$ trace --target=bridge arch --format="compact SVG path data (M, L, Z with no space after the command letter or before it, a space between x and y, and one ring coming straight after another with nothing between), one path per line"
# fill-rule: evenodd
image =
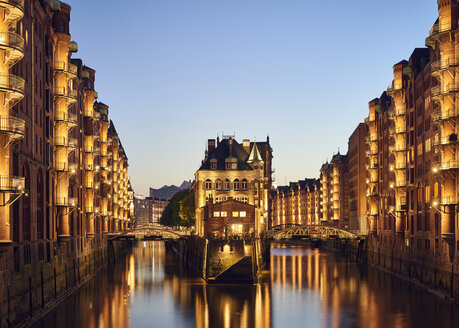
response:
M281 226L277 226L273 227L275 229L268 231L268 237L276 239L289 239L295 236L314 237L321 239L337 238L340 239L357 239L360 237L356 234L348 231L337 227L322 225L293 225L285 227Z

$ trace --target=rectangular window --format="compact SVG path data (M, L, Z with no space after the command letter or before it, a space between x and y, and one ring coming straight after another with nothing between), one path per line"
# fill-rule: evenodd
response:
M227 212L226 211L222 211L221 213L221 217L227 217Z
M220 212L214 212L214 217L220 217Z
M233 211L232 214L233 217L238 217L239 216L239 212L237 211Z
M246 217L246 211L241 211L240 213L240 217Z

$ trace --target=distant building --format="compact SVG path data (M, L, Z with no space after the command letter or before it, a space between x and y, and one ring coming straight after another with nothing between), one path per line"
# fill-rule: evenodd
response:
M338 227L365 234L367 229L366 210L366 170L365 143L366 129L364 124L360 123L349 139L349 152L345 155L337 154L333 155L332 160L321 166L319 179L307 179L296 182L290 182L289 186L280 186L272 191L272 219L273 225L305 225L318 224Z
M226 137L221 141L213 139L208 139L208 147L205 158L195 175L196 233L201 236L223 238L231 236L257 235L264 231L268 228L268 220L271 209L271 197L270 192L272 184L271 174L272 152L269 141L256 143L245 139L241 145L231 137Z
M366 181L367 177L366 164L366 155L365 144L366 128L364 123L360 123L350 137L348 143L347 163L349 175L349 230L362 234L366 234L367 230L367 222Z
M159 198L156 198L152 199L152 223L154 223L158 224L163 212L165 208L169 202L168 200Z
M275 228L277 226L294 225L302 225L319 224L322 217L321 206L320 179L306 179L295 182L291 182L289 186L280 186L276 189L272 191L272 224Z
M165 199L147 197L140 195L135 195L134 207L135 217L135 223L136 227L154 224L158 224L163 212L169 201Z
M134 207L135 225L136 227L150 225L152 222L153 213L152 212L152 198L148 197L145 197L141 195L135 195L134 200Z

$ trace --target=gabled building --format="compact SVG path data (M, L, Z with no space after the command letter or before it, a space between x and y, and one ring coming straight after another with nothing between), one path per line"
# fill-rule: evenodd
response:
M220 238L235 235L258 235L268 228L268 220L271 207L270 198L270 191L272 183L271 173L272 153L268 137L266 142L251 142L245 139L241 145L231 137L227 137L222 140L209 139L205 158L202 162L201 166L195 174L196 188L195 198L196 210L196 231L198 235L208 237L209 235Z

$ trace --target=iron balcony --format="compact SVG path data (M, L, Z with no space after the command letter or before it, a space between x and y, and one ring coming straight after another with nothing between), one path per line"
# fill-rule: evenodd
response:
M21 139L24 137L25 129L25 121L19 118L10 116L0 116L0 133L5 134L10 136L14 139Z
M25 178L23 177L7 176L0 176L0 191L5 192L23 192L25 187Z

